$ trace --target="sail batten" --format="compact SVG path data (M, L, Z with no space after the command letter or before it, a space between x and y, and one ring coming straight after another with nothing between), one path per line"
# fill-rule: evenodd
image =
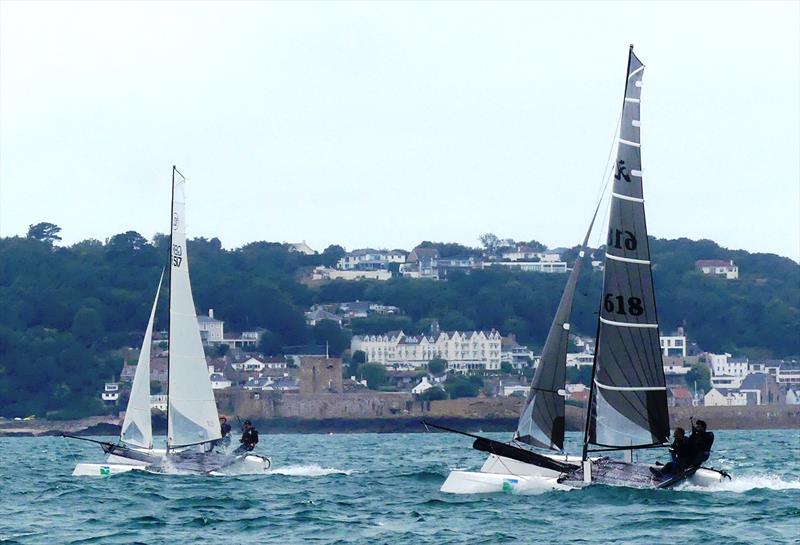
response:
M180 446L199 444L219 439L220 433L217 410L199 330L189 276L185 221L185 178L173 168L173 190L171 243L170 252L170 301L168 427L168 447L173 448Z
M617 448L640 448L665 443L669 434L669 423L661 349L642 188L640 96L644 66L631 50L629 57L623 112L620 122L614 182L610 207L603 286L596 344L596 352L586 436L586 444Z
M120 440L130 445L151 449L153 443L150 400L150 367L152 336L157 305L164 276L164 272L162 271L138 359L124 420L121 429Z

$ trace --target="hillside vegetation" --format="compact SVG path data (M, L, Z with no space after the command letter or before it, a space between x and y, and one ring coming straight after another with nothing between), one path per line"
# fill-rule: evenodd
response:
M388 281L335 281L312 289L299 280L313 265L333 265L344 251L336 245L313 257L291 252L281 243L255 242L233 250L222 249L219 239L191 239L188 248L194 295L199 313L214 307L217 317L225 321L226 332L266 327L262 350L277 354L282 346L328 341L335 353L347 347L350 333L382 332L390 329L423 330L436 318L443 329L499 329L503 334L515 333L520 341L537 347L542 344L567 276L491 269L451 275L447 282L398 278ZM58 246L58 228L48 230L39 226L26 237L0 238L0 416L44 415L73 416L102 410L97 396L103 383L119 372L122 363L109 354L115 349L139 344L160 273L166 261L168 240L162 234L149 241L134 231L117 235L104 242L88 240L69 246ZM781 357L800 353L800 265L777 255L727 250L710 241L651 239L659 313L663 332L682 326L705 350L748 354L754 357ZM354 320L352 331L306 326L303 313L313 303L371 300L399 307L404 315ZM575 302L574 331L593 336L602 275L586 265ZM705 276L694 269L696 259L733 259L740 269L741 280L731 281ZM166 328L166 292L163 288L156 328Z

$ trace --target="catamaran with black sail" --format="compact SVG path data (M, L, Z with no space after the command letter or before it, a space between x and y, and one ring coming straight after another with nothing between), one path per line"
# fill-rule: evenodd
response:
M534 477L555 477L559 484L574 487L593 483L644 488L667 488L688 479L694 485L706 486L730 477L723 471L701 467L692 467L675 476L650 472L650 465L633 463L633 451L668 446L669 417L643 198L640 133L640 101L644 66L630 47L627 67L625 92L620 123L610 207L603 286L596 338L590 397L581 456L542 454L523 448L522 443L541 449L563 450L565 365L570 312L581 261L579 257L569 278L546 342L514 440L508 444L476 436L474 448L491 453L480 472L452 471L442 488L444 492L471 493L515 489ZM625 460L615 460L606 455L615 452L624 452ZM588 232L580 253L586 252Z
M167 438L166 449L154 449L150 408L150 348L155 315L163 274L159 282L139 357L129 400L118 443L97 441L109 456L106 464L82 463L76 466L73 475L107 475L141 469L152 472L211 473L258 473L270 469L270 459L252 453L232 454L213 448L221 437L218 414L199 331L189 276L185 219L185 177L173 166L169 261L169 324Z

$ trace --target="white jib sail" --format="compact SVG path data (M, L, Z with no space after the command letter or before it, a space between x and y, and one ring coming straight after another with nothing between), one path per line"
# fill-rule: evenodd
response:
M139 356L120 437L121 441L130 445L152 449L152 435L150 393L150 362L151 356L152 334L156 309L164 274L162 271Z
M187 256L185 218L185 178L174 168L173 173L173 204L171 246L169 361L168 447L176 447L197 444L221 438L217 410L201 340L191 288Z

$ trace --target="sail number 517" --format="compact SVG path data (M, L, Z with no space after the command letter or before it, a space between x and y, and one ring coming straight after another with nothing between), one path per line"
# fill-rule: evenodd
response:
M643 314L644 310L641 298L637 297L628 297L627 300L621 295L616 295L609 293L607 293L604 298L603 304L604 308L607 312L622 315L627 315L638 316Z

